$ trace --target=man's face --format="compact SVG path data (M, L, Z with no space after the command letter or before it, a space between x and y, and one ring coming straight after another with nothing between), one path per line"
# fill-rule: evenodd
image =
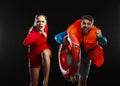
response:
M84 35L88 33L90 30L92 28L93 24L90 20L86 19L83 19L81 22L81 27Z

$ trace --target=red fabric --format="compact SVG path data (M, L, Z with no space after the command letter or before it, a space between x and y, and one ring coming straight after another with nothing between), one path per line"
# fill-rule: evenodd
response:
M83 42L82 41L82 30L80 26L81 21L80 20L76 20L73 24L68 27L66 32L68 33L66 34L73 34L79 39L79 43Z
M86 51L87 51L96 46L97 45L98 45L97 37L95 33L98 29L99 31L99 28L98 28L94 26L93 26L91 30L90 29L89 33L85 35L83 39L84 43L84 47Z
M40 55L43 50L47 48L51 49L49 48L51 47L47 45L47 37L44 37L43 34L42 34L35 30L35 28L33 28L33 30L28 34L24 40L23 45L28 47L28 57L30 60L29 59L30 63L30 64L34 65L37 64L37 66L41 64L42 63L37 61L41 61L40 60L41 55ZM48 26L45 27L45 31L48 35Z
M104 55L103 48L99 46L96 47L96 48L89 53L89 57L91 58L93 62L97 67L101 67L103 65L104 61Z

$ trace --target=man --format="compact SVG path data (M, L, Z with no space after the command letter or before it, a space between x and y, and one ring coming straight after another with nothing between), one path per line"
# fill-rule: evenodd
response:
M81 50L81 54L80 59L81 57L80 65L78 73L79 77L78 84L78 86L86 86L87 84L87 79L89 74L91 63L92 61L97 67L101 67L103 65L104 61L104 55L103 48L100 46L107 44L107 40L106 37L103 36L101 31L100 28L96 27L94 24L94 18L90 15L85 15L80 19L76 20L74 23L69 26L65 32L62 32L56 35L55 38L56 42L57 42L66 46L67 45L70 43L69 40L65 39L66 34L67 36L72 35L76 36L76 37L79 41L80 46ZM73 77L71 81L74 82L76 79L76 77Z

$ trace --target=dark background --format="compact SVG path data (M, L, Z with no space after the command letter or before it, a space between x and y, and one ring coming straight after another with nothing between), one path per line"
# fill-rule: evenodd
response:
M103 1L97 1L99 0L94 1L88 0L89 1L83 0L67 0L53 0L29 0L28 2L19 0L19 1L15 0L17 1L0 1L0 86L29 86L29 74L27 64L27 48L23 45L23 41L27 34L28 29L30 28L34 21L35 14L38 12L42 12L45 13L48 18L49 32L48 44L52 46L53 58L52 56L51 63L50 82L50 86L77 86L76 83L74 84L65 80L61 74L60 69L59 71L58 59L57 55L59 44L55 42L54 37L56 34L64 30L77 19L84 15L84 14L88 14L92 15L95 19L95 25L102 29L103 35L105 35L108 39L108 43L109 44L104 47L105 55L105 62L103 66L99 68L95 67L97 66L92 65L91 68L90 74L88 80L88 86L119 86L120 68L120 51L119 53L120 47L120 33L119 35L120 29L120 2L118 1L111 1L109 0L105 2ZM41 70L40 86L41 86L43 73Z

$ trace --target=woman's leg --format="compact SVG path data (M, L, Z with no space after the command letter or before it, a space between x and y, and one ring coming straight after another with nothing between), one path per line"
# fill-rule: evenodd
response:
M44 76L43 86L48 86L48 82L50 70L50 62L51 54L51 50L49 49L45 49L42 53L43 62Z
M39 78L39 74L40 68L31 68L29 69L30 75L30 86L37 86L38 84Z

